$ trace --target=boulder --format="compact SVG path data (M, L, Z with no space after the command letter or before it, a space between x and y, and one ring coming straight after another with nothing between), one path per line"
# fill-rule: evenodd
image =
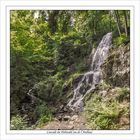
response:
M75 115L71 117L71 120L77 120L78 119L78 115Z
M70 120L71 117L69 116L64 116L63 120L66 121Z

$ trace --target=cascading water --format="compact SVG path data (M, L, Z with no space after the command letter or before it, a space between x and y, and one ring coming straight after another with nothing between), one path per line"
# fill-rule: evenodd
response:
M71 99L70 100L67 105L70 109L78 111L82 111L83 109L83 100L86 95L95 89L95 86L100 82L101 76L101 69L100 67L103 63L106 58L107 58L108 52L112 42L112 33L106 33L108 34L104 35L101 41L96 50L96 51L92 56L92 60L91 64L90 69L89 71L85 73L81 79L81 80L78 84L78 85L74 90L73 98Z

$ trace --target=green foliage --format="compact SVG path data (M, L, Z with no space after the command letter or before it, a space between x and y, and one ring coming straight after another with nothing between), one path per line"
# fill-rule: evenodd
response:
M90 95L90 100L88 97L88 100L86 102L85 110L83 114L84 114L87 119L89 127L93 129L104 130L112 130L116 129L116 130L122 127L120 123L120 118L124 116L129 116L129 106L125 105L124 104L125 100L129 100L129 96L128 98L130 92L129 91L127 88L119 88L113 91L115 92L112 93L107 93L109 94L105 96L107 97L104 97L96 92L91 96ZM111 96L110 95L110 94L115 94Z
M26 130L27 128L27 121L22 117L18 115L15 116L14 115L11 119L11 123L10 121L11 125L10 123L10 129L13 130Z
M84 38L77 36L76 35L72 36L71 35L66 37L65 37L61 39L61 42L55 53L55 59L56 65L60 65L64 67L70 66L76 63L77 65L78 61L79 60L83 60L83 56L85 57L90 54L91 48L89 44L85 42Z
M36 84L35 85L33 88L33 92L32 90L33 95L41 99L41 100L49 102L50 101L55 101L59 99L58 97L60 97L62 93L62 89L63 81L60 79L59 74L56 74L56 75L46 78L46 79L44 82L43 80Z
M36 123L36 127L41 127L48 122L51 121L51 116L47 117L49 116L44 115L43 117L42 115Z
M43 124L48 122L51 121L52 117L51 112L47 106L46 104L39 104L41 105L37 105L34 111L33 116L34 114L34 119L37 120L36 125L39 127L41 127Z
M119 37L115 19L113 15L113 11L97 10L80 10L76 11L64 10L41 10L37 11L31 10L11 10L10 13L10 105L10 109L11 117L17 117L18 123L15 122L17 118L12 118L12 122L13 122L18 125L11 128L19 128L18 124L24 122L20 116L16 116L18 114L24 114L22 108L24 103L28 106L31 105L30 101L25 99L30 98L27 94L29 89L33 88L32 93L37 99L42 100L37 104L33 104L31 107L33 111L35 107L34 115L28 116L30 121L32 118L36 121L39 126L46 122L51 121L50 109L47 104L54 103L49 106L55 106L61 99L66 100L64 95L67 95L67 92L72 93L72 85L74 81L81 73L85 72L88 68L87 64L87 60L92 49L92 47L96 48L96 47L103 35L108 32L112 31L114 36L114 43L117 45L123 43L127 41L129 37L126 38L125 31L125 24L122 11L119 12L120 17L120 21L122 32L121 38ZM64 91L64 87L69 85L70 89ZM118 100L124 99L123 94L120 96ZM128 18L128 29L130 26L130 22ZM104 120L104 126L108 121L109 120ZM102 120L101 118L96 122L100 122ZM126 13L129 18L128 10ZM30 112L29 110L25 114Z
M65 81L64 85L65 83L65 86L71 85L69 86L72 86L74 80L80 76L80 73L75 73L71 75L70 75L67 81Z
M124 43L125 44L127 42L129 42L129 38L124 34L123 34L119 37L118 37L114 40L114 44L117 46L119 46Z
M130 90L127 88L126 87L118 89L117 93L118 93L117 97L115 98L120 102L121 102L125 100L130 100Z
M103 130L110 129L115 129L111 127L113 127L115 122L116 122L120 112L119 111L118 107L118 103L114 102L108 103L107 104L102 102L103 101L101 101L99 96L95 97L93 98L95 99L89 100L91 101L87 103L85 113L86 111L86 116L88 120L89 124L92 129L99 129Z

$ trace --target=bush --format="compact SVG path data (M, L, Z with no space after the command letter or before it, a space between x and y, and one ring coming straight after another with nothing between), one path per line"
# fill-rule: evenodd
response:
M123 87L125 88L121 88L118 90L118 94L116 95L119 95L115 98L120 102L122 102L124 100L130 100L130 92L129 88L127 88Z
M94 95L87 103L85 107L84 115L86 116L88 123L89 127L93 129L106 130L118 129L119 127L119 119L122 114L125 114L126 110L127 111L119 102L114 99L110 100L111 99L107 100L108 99L104 100L100 95Z
M91 47L89 44L89 43L86 42L85 38L75 35L69 35L69 36L62 38L59 45L55 51L55 58L54 63L55 61L56 66L58 66L58 70L62 68L64 69L65 68L69 67L73 64L78 64L80 59L82 61L84 57L88 56L90 53L92 48Z
M50 121L51 121L51 115L47 116L43 116L43 114L37 122L36 121L36 126L39 127L41 127L46 123Z
M41 126L45 123L51 121L52 117L51 112L47 106L47 105L42 103L41 105L36 106L36 107L33 114L35 114L32 116L35 116L35 120L37 121L36 125L40 127Z
M32 94L43 101L48 102L53 101L53 102L57 100L58 98L59 97L60 97L62 93L62 89L63 81L60 77L59 79L60 76L59 73L53 76L48 77L46 80L42 81L41 81L35 85L33 89Z
M123 34L119 37L118 37L114 40L114 44L117 46L119 46L124 43L124 44L130 40L125 34Z
M75 74L71 74L68 79L69 80L66 80L63 86L68 86L68 85L72 87L73 85L73 81L78 78L81 74L79 73L73 73Z
M13 130L23 130L27 129L27 121L22 117L18 115L17 115L13 117L12 118L10 124L10 129Z

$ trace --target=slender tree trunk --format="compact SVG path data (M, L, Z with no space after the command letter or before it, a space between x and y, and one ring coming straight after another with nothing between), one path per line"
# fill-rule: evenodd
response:
M124 9L123 13L125 26L125 33L127 37L128 35L128 27L127 20L126 11Z
M118 10L114 10L114 12L116 20L118 30L120 37L121 35L121 30L120 21L118 13Z
M96 35L97 34L96 29L97 31L97 11L95 11L95 15L94 24L94 34Z
M110 9L109 13L110 21L110 26L109 24L110 28L110 31L112 31L112 21L111 23L112 19L112 11Z

